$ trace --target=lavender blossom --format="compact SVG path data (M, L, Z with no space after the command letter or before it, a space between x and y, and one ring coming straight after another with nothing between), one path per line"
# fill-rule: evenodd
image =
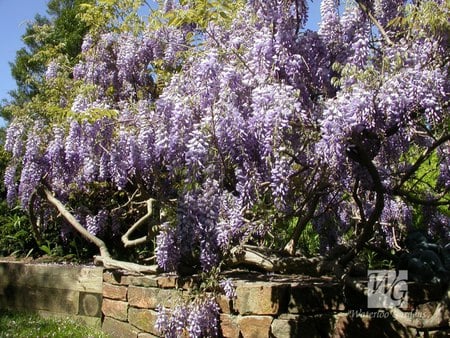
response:
M180 251L178 243L177 243L175 231L172 228L169 223L163 223L161 226L161 230L156 239L156 260L159 266L165 271L172 271L176 270L178 264L180 259Z
M220 286L222 287L227 298L232 299L234 299L236 296L236 290L231 279L225 279L220 282Z
M59 69L59 65L57 61L53 60L52 60L47 67L47 69L45 73L46 80L48 81L57 77L57 74Z

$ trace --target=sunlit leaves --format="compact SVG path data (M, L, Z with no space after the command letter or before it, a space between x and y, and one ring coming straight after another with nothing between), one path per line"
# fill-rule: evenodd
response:
M120 30L125 31L129 31L137 34L142 28L143 19L139 15L138 11L143 5L147 6L143 0L100 0L93 4L85 4L81 5L82 12L79 14L80 18L94 29L90 31L92 35L94 31L99 32L103 32L107 31L111 32Z
M186 0L180 2L181 7L175 7L166 13L165 17L170 25L179 26L193 24L202 30L206 29L209 24L214 23L225 25L230 22L239 8L243 6L243 1L237 0L232 1L214 0L208 0L192 1Z

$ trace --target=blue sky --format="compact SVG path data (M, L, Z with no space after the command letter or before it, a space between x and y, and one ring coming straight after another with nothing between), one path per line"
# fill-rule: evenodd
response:
M8 98L8 91L15 89L15 82L12 78L10 72L9 62L14 61L16 51L24 46L21 37L24 33L26 28L26 23L33 20L36 14L46 15L46 12L48 0L0 0L0 101ZM320 19L320 0L314 0L310 7L310 19L309 28L315 30Z
M0 101L8 97L7 92L15 88L15 83L10 74L9 62L14 61L16 51L23 47L23 43L20 37L24 34L26 27L26 22L33 20L36 14L46 15L47 5L48 0L0 0Z

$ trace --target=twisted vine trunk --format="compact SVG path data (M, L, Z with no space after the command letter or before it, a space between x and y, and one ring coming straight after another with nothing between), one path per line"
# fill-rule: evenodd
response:
M156 265L151 265L147 266L113 259L110 254L105 242L85 229L58 199L46 188L42 188L42 193L49 202L49 203L53 205L72 227L82 236L88 241L96 245L101 255L93 257L96 264L101 264L108 269L121 269L141 273L147 273L154 274L160 271Z

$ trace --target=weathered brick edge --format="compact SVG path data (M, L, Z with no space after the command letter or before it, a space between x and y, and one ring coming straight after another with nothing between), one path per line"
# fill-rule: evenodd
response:
M327 278L317 279L294 277L290 278L256 277L232 277L236 289L237 297L230 301L224 295L217 298L221 310L220 319L220 333L222 337L239 338L338 337L416 337L417 331L402 327L388 316L381 314L371 317L360 310L364 305L365 299L360 299L350 290L343 290L340 285ZM147 276L128 275L117 271L105 271L103 275L103 296L102 311L104 315L102 329L112 337L162 337L155 327L158 305L170 307L182 298L187 297L195 282L194 278L181 278L169 275ZM432 337L446 337L448 332L430 332ZM427 294L422 303L432 304L432 294Z

